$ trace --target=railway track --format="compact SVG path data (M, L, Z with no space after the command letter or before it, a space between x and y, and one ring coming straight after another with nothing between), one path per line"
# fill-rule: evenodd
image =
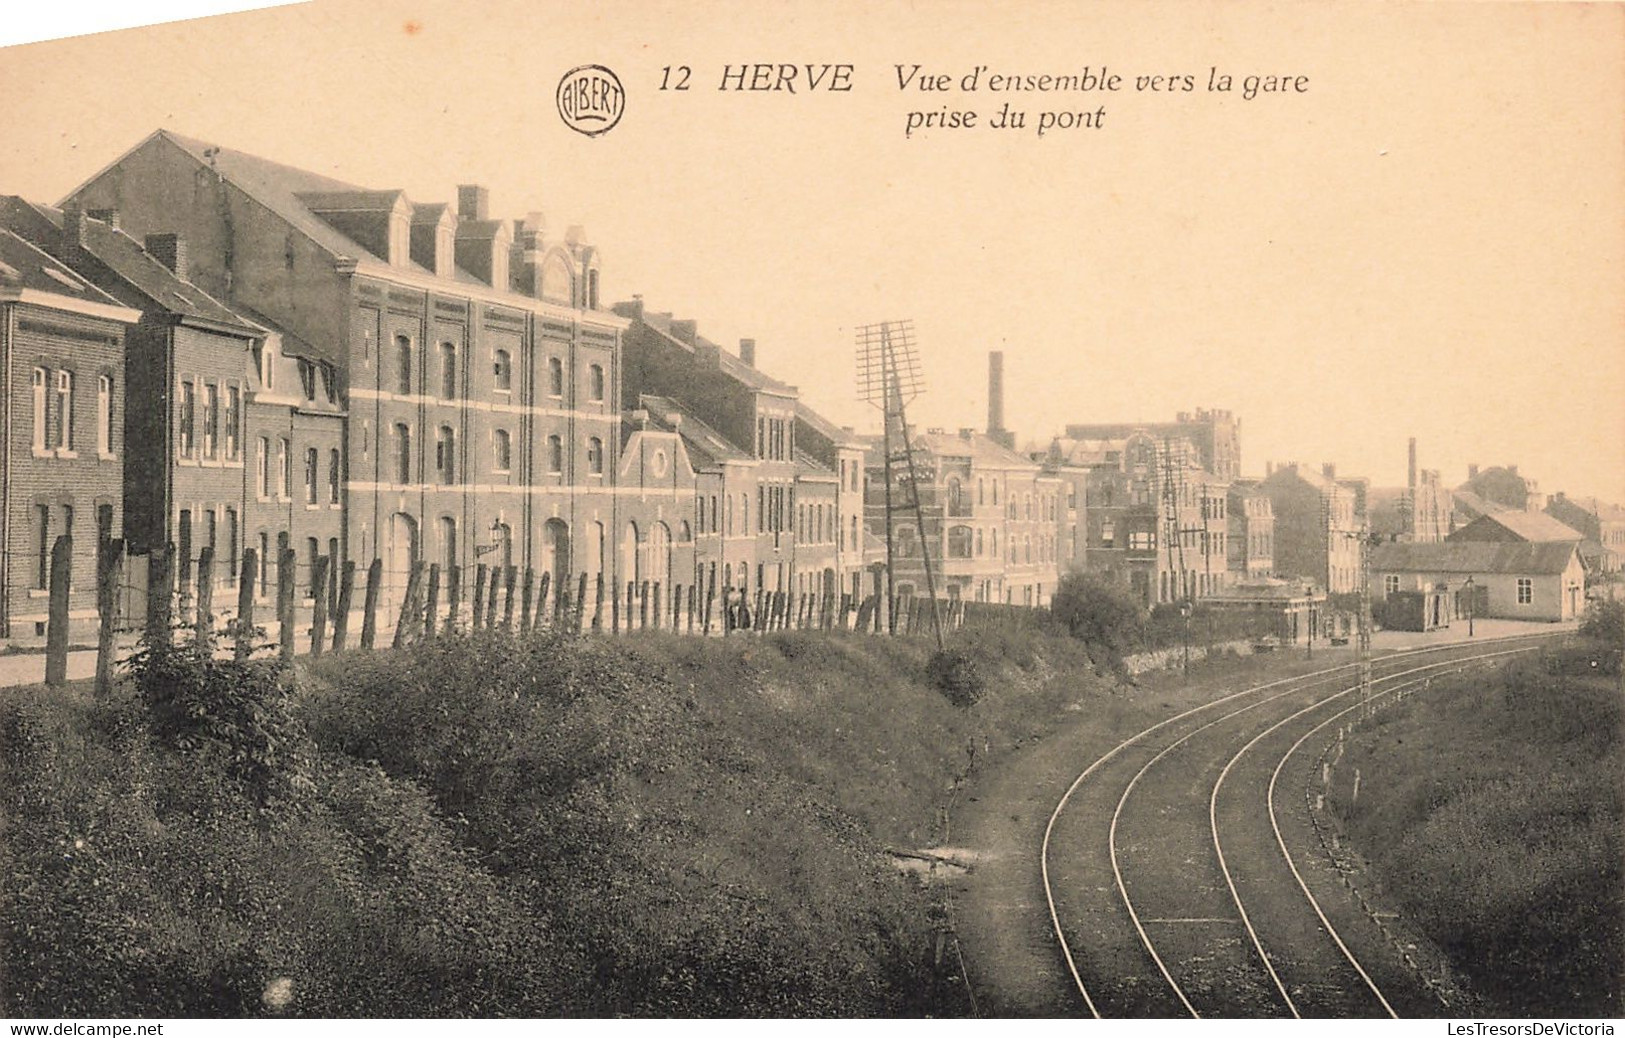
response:
M1300 781L1306 790L1319 776L1316 749L1362 711L1356 664L1349 663L1232 692L1154 724L1108 751L1077 775L1053 810L1041 841L1041 877L1053 932L1082 1005L1093 1016L1413 1016L1439 1012L1440 1004L1346 886L1321 846L1306 803L1293 805L1279 791ZM1406 650L1373 660L1372 701L1424 684L1431 676L1537 649L1548 634Z

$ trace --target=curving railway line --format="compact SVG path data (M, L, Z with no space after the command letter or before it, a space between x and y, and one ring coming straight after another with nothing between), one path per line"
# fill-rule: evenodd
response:
M1425 686L1432 677L1537 649L1548 634L1436 646L1396 653L1373 660L1371 704L1362 701L1357 665L1348 663L1230 693L1152 725L1106 752L1076 776L1050 815L1041 846L1042 882L1053 932L1084 1011L1097 1017L1405 1017L1438 1015L1449 1008L1356 896L1322 846L1312 812L1326 758L1334 757L1341 731L1372 704Z

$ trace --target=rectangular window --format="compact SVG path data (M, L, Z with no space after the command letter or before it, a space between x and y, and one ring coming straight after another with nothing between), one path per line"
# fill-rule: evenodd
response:
M305 504L310 505L318 504L319 457L318 450L313 447L307 449L305 456Z
M262 500L271 498L272 490L269 454L269 440L265 437L259 437L257 444L256 467L256 486L257 496Z
M103 375L98 378L96 419L97 445L98 453L103 456L112 455L112 395L113 383L111 377Z
M213 459L216 455L219 433L219 388L213 384L205 384L203 398L202 439L203 456Z
M223 419L224 456L228 460L237 460L239 453L239 427L241 419L241 390L237 385L227 386Z
M189 458L193 456L196 418L195 413L196 408L195 385L191 382L182 382L180 388L177 443L180 457Z
M33 449L37 452L42 452L46 449L48 441L47 384L47 371L43 368L34 368L32 376L33 433Z
M41 590L48 589L49 585L50 558L52 545L50 531L50 509L48 505L38 505L36 509L35 521L37 536L37 574L36 587Z
M293 461L290 441L286 438L280 438L278 452L278 460L280 476L279 498L285 500L292 500L293 470Z
M329 453L328 476L328 488L329 504L336 505L340 504L341 473L341 461L339 449L331 449Z
M450 484L454 482L455 470L454 456L455 452L455 435L452 428L444 426L439 429L436 445L436 469L440 484Z
M63 451L72 451L74 444L74 374L68 371L58 371L57 376L57 431L56 446Z
M1400 577L1395 574L1390 574L1385 576L1384 581L1386 594L1391 595L1398 593L1400 589Z
M1131 531L1129 546L1131 550L1155 550L1155 538L1153 532L1141 530L1142 531Z
M1533 598L1533 582L1532 578L1518 578L1517 583L1517 603L1520 605L1527 605L1532 604Z
M396 446L396 482L400 484L406 484L411 482L412 471L411 440L411 430L406 424L398 422L395 426Z
M228 507L225 514L227 560L226 565L229 580L233 585L237 582L240 548L237 509Z

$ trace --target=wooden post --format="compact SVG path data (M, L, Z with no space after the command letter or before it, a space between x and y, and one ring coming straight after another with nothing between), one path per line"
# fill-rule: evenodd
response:
M447 613L443 633L449 636L455 632L460 608L461 582L461 566L457 564L452 564L448 576L447 601Z
M660 581L655 581L647 587L651 599L650 606L652 614L653 628L657 630L661 628L662 598Z
M471 626L473 630L479 630L481 626L485 589L487 578L487 564L479 563L476 570L476 578L473 596L471 601L472 611Z
M255 585L258 574L258 555L256 549L250 548L244 551L239 582L237 618L235 628L235 647L234 654L237 661L249 658L253 648Z
M317 556L312 576L312 589L314 597L310 654L314 659L322 654L327 637L329 573L333 560L328 556Z
M205 546L200 553L197 574L196 610L194 620L195 636L199 643L206 646L212 644L214 635L212 605L214 552L213 547Z
M534 622L533 626L541 627L547 619L548 597L551 586L552 576L551 571L544 571L539 582L536 601Z
M604 575L602 570L595 575L595 587L594 608L592 622L593 631L601 631L603 625L604 595L606 584Z
M638 589L638 607L639 629L646 629L649 625L649 603L650 582L646 580L641 582Z
M629 632L634 629L634 621L636 614L636 585L634 581L628 581L626 589L625 612L625 629Z
M155 647L162 646L167 647L170 643L172 558L173 546L153 547L148 556L148 570L146 638L149 645Z
M578 633L583 630L583 621L588 582L588 575L584 570L577 581L577 591L573 621L573 630Z
M713 579L707 582L707 592L705 600L702 627L702 634L709 635L716 595L716 587L715 580Z
M533 602L535 590L535 572L533 568L527 567L524 572L522 583L520 615L520 632L528 632L534 628L533 611Z
M176 553L175 558L178 589L178 622L185 623L192 603L192 560L189 554Z
M355 579L355 565L353 560L347 560L343 565L336 608L336 614L333 619L332 650L336 652L345 649L347 640L349 617L352 607Z
M361 647L365 650L373 650L375 642L378 601L382 579L382 559L374 558L368 568L364 599L361 638Z
M124 540L114 539L103 544L99 555L97 599L99 623L95 691L98 696L106 696L111 690L119 611L119 588L122 581L124 558Z
M280 654L285 661L291 661L295 653L296 615L295 599L297 552L290 548L279 553L278 576L278 607Z
M51 554L49 576L49 594L45 683L51 686L62 686L66 681L70 589L72 574L72 536L60 534L54 542Z
M692 584L688 586L686 606L687 616L687 632L693 635L696 625L697 585Z
M514 565L505 568L504 581L503 628L512 632L515 618L515 593L518 580L518 569Z
M423 615L422 635L425 640L432 640L437 632L436 616L439 610L439 599L441 576L441 568L439 563L434 563L429 566L427 577L426 603Z
M761 622L765 615L764 602L765 595L763 589L758 587L754 594L754 598L755 608L752 615L752 620L751 629L761 629L762 624Z
M487 591L487 599L484 606L485 612L483 626L488 629L493 629L495 625L499 594L504 574L507 567L492 566Z
M412 565L408 572L407 584L402 599L392 640L392 648L399 648L410 642L419 608L424 563L419 562Z
M617 589L610 587L610 619L612 635L619 635L621 626L621 610L620 606L621 600ZM600 573L601 589L603 588L603 575Z

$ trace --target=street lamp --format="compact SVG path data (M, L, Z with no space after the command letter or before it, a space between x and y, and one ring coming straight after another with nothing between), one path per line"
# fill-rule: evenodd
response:
M1466 594L1467 613L1469 625L1469 637L1474 637L1474 590L1475 586L1473 577L1469 574L1462 588Z

